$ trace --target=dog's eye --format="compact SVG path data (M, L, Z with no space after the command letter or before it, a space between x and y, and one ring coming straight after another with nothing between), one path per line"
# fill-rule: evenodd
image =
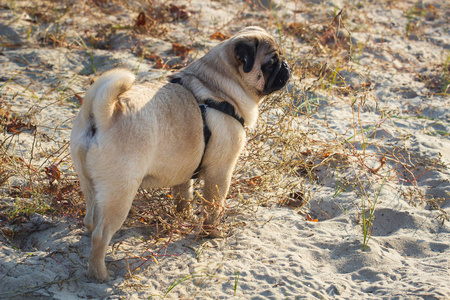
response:
M279 60L279 57L276 55L274 55L271 60L272 63L274 64L278 64Z
M273 56L270 61L270 66L273 67L278 64L278 58L277 56Z
M269 62L268 62L264 65L263 66L263 71L269 72L273 70L276 65L278 64L279 60L278 56L274 55Z

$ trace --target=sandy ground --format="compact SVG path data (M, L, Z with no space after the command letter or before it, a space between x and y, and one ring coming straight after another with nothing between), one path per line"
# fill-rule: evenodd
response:
M450 5L444 1L374 1L281 1L262 7L243 1L186 1L186 7L156 1L152 9L138 1L61 1L61 5L43 1L10 1L0 4L0 117L4 131L0 136L1 152L0 187L0 299L150 298L194 299L450 299L450 230L448 216L450 212L450 87ZM300 176L281 172L265 175L253 149L259 139L251 139L236 173L231 195L243 191L240 197L230 197L227 205L234 211L226 221L234 230L226 239L198 239L194 232L181 235L160 234L155 223L149 224L132 213L126 225L115 235L106 261L116 277L108 283L96 283L85 276L90 240L82 223L83 210L68 152L68 142L72 122L91 77L116 66L124 66L136 71L140 82L161 79L201 55L220 41L210 37L218 32L229 36L248 24L265 27L281 41L294 72L287 89L269 99L283 104L276 106L265 105L258 127L248 135L256 138L258 130L274 127L280 137L297 136L298 153L291 159L282 155L286 144L275 144L272 137L261 141L275 163L278 156L291 167L308 160L316 166ZM280 206L280 199L299 200L289 187L302 188L307 204ZM256 187L245 189L243 182L252 175L271 185L271 189ZM374 207L374 218L369 225L371 237L364 252L363 223ZM277 122L281 113L288 114L287 129ZM146 12L147 18L136 26L139 12ZM332 17L344 8L340 25ZM47 202L59 209L42 209ZM177 53L174 43L187 48ZM36 193L38 185L45 188L46 193ZM167 202L167 190L158 193ZM51 165L59 168L52 173Z

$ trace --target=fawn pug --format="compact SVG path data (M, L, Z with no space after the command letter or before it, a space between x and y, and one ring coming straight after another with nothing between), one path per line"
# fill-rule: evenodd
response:
M121 227L126 218L139 187L173 187L177 210L189 210L193 197L192 176L196 175L204 180L203 196L205 200L202 206L203 228L207 234L213 237L222 236L216 225L219 221L235 164L246 141L244 126L254 126L258 115L258 105L265 96L284 87L290 77L290 70L275 39L260 27L247 27L212 49L203 57L169 78L167 83L149 83L137 85L133 73L124 69L115 69L105 73L95 80L87 92L71 133L71 153L85 199L87 208L84 222L92 237L88 274L101 281L108 280L109 275L104 261L108 246L114 233Z

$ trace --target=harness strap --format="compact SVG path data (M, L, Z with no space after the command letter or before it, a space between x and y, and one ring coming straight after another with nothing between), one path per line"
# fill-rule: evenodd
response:
M211 132L209 128L206 123L206 110L207 106L202 104L198 106L200 107L203 123L203 129L204 141L205 145L204 150L200 163L194 172L191 178L194 179L198 178L199 173L203 162L204 155L206 151L206 148L208 144L209 140L211 136Z
M199 173L203 162L204 155L206 151L207 146L211 136L211 132L209 128L206 123L206 114L207 108L210 108L218 110L234 118L244 127L245 122L243 118L237 115L233 106L229 103L225 101L219 102L215 101L211 99L206 99L204 104L199 104L199 109L200 107L203 123L203 130L205 147L204 148L204 152L201 161L199 165L192 175L192 179L198 178ZM169 83L173 83L182 85L182 79L178 77L170 79Z
M235 111L234 107L229 103L225 101L219 102L209 99L205 100L205 102L206 106L220 111L232 117L238 121L239 121L242 126L244 126L244 119L236 114Z

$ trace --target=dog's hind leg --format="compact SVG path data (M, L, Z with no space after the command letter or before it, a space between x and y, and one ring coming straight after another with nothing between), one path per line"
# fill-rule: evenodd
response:
M78 174L80 183L80 187L84 196L86 205L86 214L84 218L84 223L89 232L92 233L96 225L94 221L95 211L95 191L93 182L86 170L86 152L83 148L79 148L77 158L77 164L82 165L78 167Z
M79 114L75 120L71 135L71 146L70 150L74 168L78 174L80 185L86 204L86 214L83 222L91 234L95 227L94 219L95 211L95 190L93 181L89 171L87 160L88 153L90 149L96 142L96 132L97 130L92 117L86 116Z
M86 214L84 220L84 224L91 234L95 227L94 219L95 211L95 204L94 200L95 195L95 191L93 182L87 170L87 165L86 161L87 151L88 146L79 144L75 146L75 141L72 146L71 153L73 161L74 167L78 174L80 185L80 187L84 197L86 205Z
M105 257L108 246L114 233L121 227L127 216L131 207L132 202L137 192L140 182L137 180L122 180L122 185L116 181L109 181L105 184L100 184L97 188L95 213L94 218L95 228L92 234L91 249L89 260L88 275L100 281L105 281L109 279L109 275L105 263Z
M173 194L175 201L176 208L178 212L186 211L187 209L188 213L191 210L193 197L193 183L194 181L192 179L180 185L175 186L172 188Z
M79 175L80 187L83 193L83 195L85 199L86 205L86 214L84 218L84 223L89 233L92 233L96 225L94 221L95 219L95 211L96 213L94 197L95 197L95 192L92 180L80 174Z

